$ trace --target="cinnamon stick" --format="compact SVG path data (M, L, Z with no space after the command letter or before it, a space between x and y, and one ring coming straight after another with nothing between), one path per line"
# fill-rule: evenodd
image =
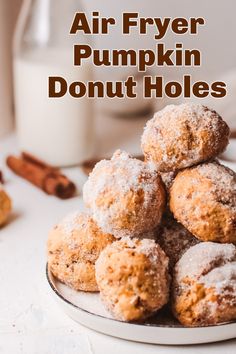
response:
M59 168L54 167L47 164L43 161L30 154L26 152L22 152L21 156L24 161L27 161L43 169L47 169L51 171L58 172L60 174L61 174Z
M89 175L92 171L95 165L101 160L103 159L101 158L94 158L96 159L92 159L84 161L81 165L81 167L83 171L86 175Z
M3 174L1 170L0 172L0 183L3 184L4 182Z
M62 199L66 199L71 197L75 195L76 189L75 184L68 179L67 177L60 173L60 170L56 169L45 164L43 162L39 163L39 160L35 159L31 156L31 158L26 158L25 154L20 157L9 156L6 161L9 168L15 173L33 184L42 190L47 194L56 196Z
M236 138L236 130L232 130L230 136L230 138Z

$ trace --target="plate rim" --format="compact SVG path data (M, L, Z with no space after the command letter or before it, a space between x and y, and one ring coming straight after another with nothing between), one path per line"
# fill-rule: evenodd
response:
M158 325L151 324L147 324L135 322L125 322L114 318L110 318L102 315L91 312L81 307L80 307L64 297L58 290L50 278L49 272L54 278L54 276L50 270L47 261L46 266L46 277L49 285L51 289L57 296L61 300L65 302L72 307L89 315L98 317L102 319L108 320L112 322L117 322L120 324L129 324L140 327L145 326L143 327L162 328L166 328L174 330L181 330L186 329L184 330L204 329L209 328L209 329L218 327L223 326L227 326L232 324L236 324L236 321L226 322L213 325L206 326L202 326L186 327L180 324L179 326L174 326L158 324Z

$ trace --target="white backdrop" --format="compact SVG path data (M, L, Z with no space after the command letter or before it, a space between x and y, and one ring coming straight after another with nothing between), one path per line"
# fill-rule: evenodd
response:
M235 25L236 4L235 0L220 1L210 0L200 0L196 1L190 0L167 0L163 1L157 0L121 0L117 1L103 0L85 0L84 4L89 12L97 10L104 16L108 16L121 17L121 12L139 12L140 16L153 17L204 17L206 20L206 27L200 29L199 35L193 36L187 34L179 36L178 40L182 41L185 47L195 47L202 50L203 57L202 68L198 69L199 75L218 75L236 66L236 45L235 36L236 32ZM95 39L97 47L111 48L118 47L132 47L136 48L145 47L154 47L155 43L152 33L148 36L132 36L122 37L120 27L113 28L109 36L97 36ZM168 33L164 40L167 46L171 47L175 42L177 37L175 35Z

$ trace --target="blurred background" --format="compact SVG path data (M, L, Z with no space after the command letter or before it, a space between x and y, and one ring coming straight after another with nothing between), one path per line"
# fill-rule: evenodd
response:
M142 77L138 89L139 94L136 100L118 99L76 100L69 97L52 100L47 99L47 78L51 75L64 76L68 81L97 79L102 80L125 80L127 76L132 75L139 77L136 68L92 68L90 62L80 68L72 67L73 43L82 43L91 42L94 48L108 49L131 48L155 48L154 30L150 30L147 36L139 36L134 30L130 36L121 36L121 24L122 12L137 12L144 17L205 17L206 26L200 28L198 35L193 36L186 34L178 37L169 31L164 40L166 47L172 48L177 41L181 41L184 48L197 48L202 51L202 66L197 68L153 68L151 74L164 75L166 80L181 80L182 75L191 73L195 80L215 81L221 80L226 82L228 93L225 99L206 99L200 101L217 110L230 125L233 139L236 134L236 66L235 21L236 4L234 0L228 0L227 2L182 0L178 1L135 0L114 2L101 0L80 1L76 0L0 0L0 139L16 131L18 147L53 165L61 166L78 164L87 159L109 155L115 148L126 148L132 153L139 154L140 137L145 121L151 117L154 111L161 109L165 104L182 102L170 99L148 100L142 99ZM83 36L69 36L69 31L75 11L86 11L89 17L92 11L99 11L101 16L117 18L117 25L111 30L109 35ZM226 158L233 159L235 154L233 149Z
M236 138L236 63L235 22L236 4L235 0L222 1L208 0L193 1L189 0L121 0L117 1L105 0L0 0L0 183L5 182L7 193L0 187L0 196L5 195L0 201L0 216L10 214L7 224L0 231L1 286L0 297L0 353L28 353L27 348L31 348L30 353L59 352L51 349L55 342L62 351L68 353L68 343L77 344L75 348L80 354L83 343L89 346L87 352L107 349L108 339L96 336L72 323L56 307L48 294L48 286L45 276L45 248L48 232L55 223L74 210L83 210L82 187L93 164L93 159L110 156L115 149L122 148L136 155L140 155L140 139L146 120L152 117L153 112L170 103L178 103L183 100L143 100L142 95L142 84L138 88L139 94L136 100L74 99L68 95L58 99L48 99L48 76L64 76L68 81L109 80L125 80L128 75L140 76L135 68L93 68L89 61L80 68L73 66L73 43L92 43L94 48L108 49L131 48L154 48L156 43L153 39L154 32L150 30L148 36L138 36L134 30L130 36L122 36L119 21L123 12L139 12L140 16L153 17L205 17L207 26L200 29L198 36L183 35L178 38L170 33L164 38L166 47L172 47L174 43L181 40L184 47L199 48L202 52L202 67L191 69L195 80L215 81L221 79L227 83L229 93L225 99L201 101L216 109L227 120ZM69 31L76 11L86 11L88 16L94 11L99 11L102 17L117 17L117 23L108 36L70 36ZM179 79L191 70L170 68L159 70L153 68L152 75L164 75L166 81ZM89 164L56 172L24 156L18 157L22 150L53 166L77 166L86 160L91 160ZM230 147L224 158L236 162L236 139L231 139ZM124 353L118 343L111 341L110 347L117 346L117 351ZM236 165L227 161L226 165L234 169ZM27 181L38 187L34 189ZM8 210L6 210L6 197L8 201ZM10 206L11 198L13 205L12 212ZM35 342L40 343L38 351ZM24 177L19 179L15 174ZM123 343L124 351L127 344ZM43 351L48 346L49 350Z

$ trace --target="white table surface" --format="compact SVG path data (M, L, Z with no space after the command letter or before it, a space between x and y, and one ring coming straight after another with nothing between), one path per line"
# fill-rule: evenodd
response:
M5 158L8 154L17 152L14 136L0 141L0 167L4 172L6 180L6 189L13 200L14 209L9 224L0 230L0 353L9 354L16 354L20 353L29 354L93 354L99 354L110 353L114 354L169 353L193 354L202 353L215 354L219 353L230 354L236 353L236 340L206 345L178 347L149 345L125 341L103 335L92 331L74 322L64 314L51 297L50 291L46 281L45 272L45 246L49 229L66 214L74 210L83 208L80 196L64 201L46 195L25 181L11 173L4 164ZM67 170L68 175L78 183L80 191L86 178L79 168Z

